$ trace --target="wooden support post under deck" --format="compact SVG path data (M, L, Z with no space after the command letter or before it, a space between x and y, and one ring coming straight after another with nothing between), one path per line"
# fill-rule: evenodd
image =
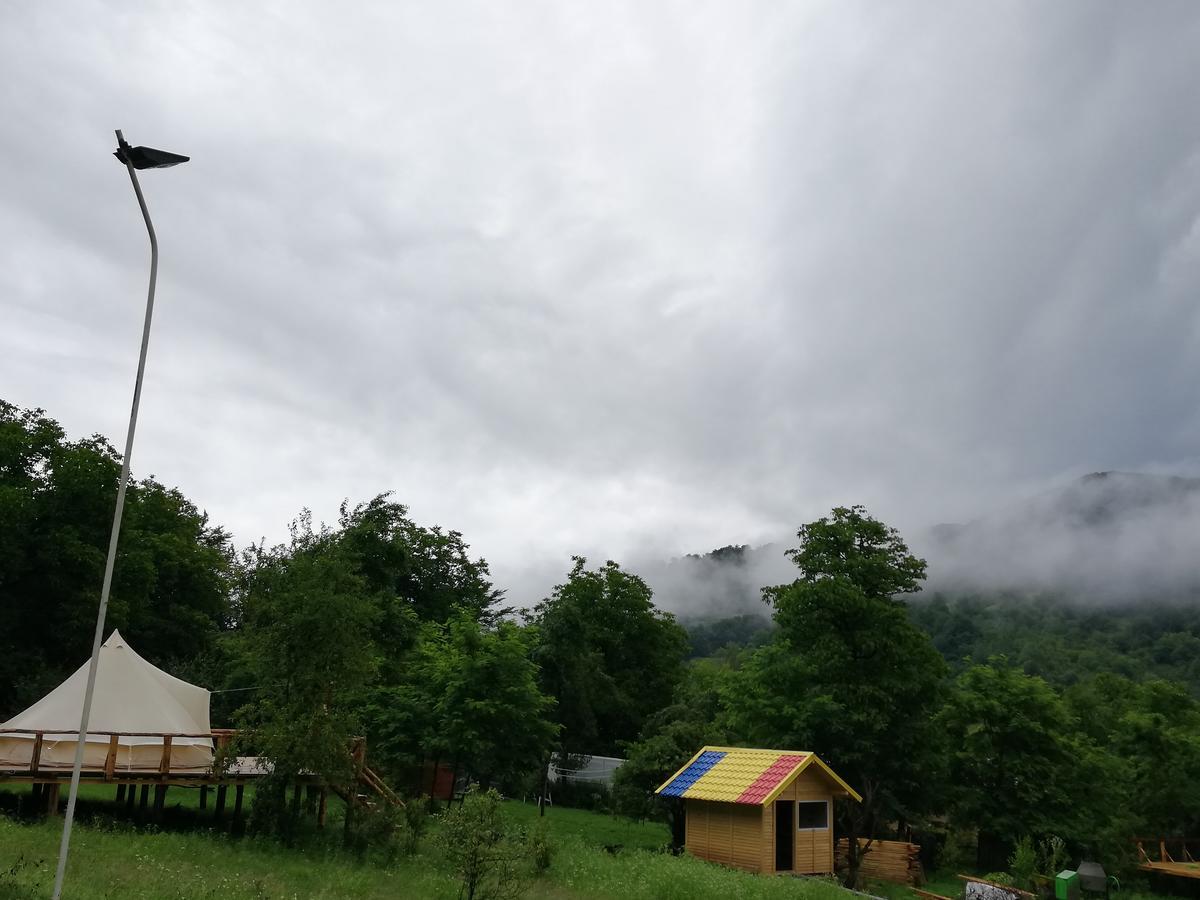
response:
M124 783L117 785L116 790L115 802L118 804L124 803L127 787Z
M316 813L317 801L319 791L316 785L308 784L305 790L305 813L310 815Z
M234 829L240 832L242 821L242 814L245 785L241 783L236 784L233 817Z
M201 786L200 790L199 807L202 810L206 809L208 796L209 786L206 784Z
M58 812L60 785L57 783L46 785L46 800L45 811L48 816L57 816Z
M166 735L163 740L163 749L159 766L159 772L161 776L165 776L169 774L170 770L170 763L172 747L172 735Z
M35 782L31 785L30 802L30 808L35 814L40 815L43 807L43 791L44 785Z
M43 746L43 732L36 732L32 752L30 767L30 772L36 775L39 769L40 763L40 758Z
M298 781L293 788L291 806L291 817L293 821L298 820L300 815L301 786Z
M104 777L105 781L111 781L114 776L118 744L118 735L114 734L110 736L108 751L104 766Z
M140 797L139 809L143 811L147 808L149 795L149 785L142 785Z
M217 787L215 810L214 811L214 818L217 822L222 818L226 803L227 785L222 784Z
M318 828L324 828L326 820L327 808L327 790L323 785L320 789L319 796L317 816L317 822Z
M128 787L126 797L126 809L128 814L132 815L136 804L137 786L136 784L129 784Z
M167 785L155 785L154 805L153 808L155 821L160 821L165 804L165 799L168 787Z

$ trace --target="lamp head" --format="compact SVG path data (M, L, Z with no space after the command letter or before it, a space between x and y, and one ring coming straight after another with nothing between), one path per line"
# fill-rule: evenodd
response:
M119 140L119 146L113 155L124 164L131 164L135 169L142 170L152 168L165 168L189 161L190 157L144 146L131 147L121 136Z

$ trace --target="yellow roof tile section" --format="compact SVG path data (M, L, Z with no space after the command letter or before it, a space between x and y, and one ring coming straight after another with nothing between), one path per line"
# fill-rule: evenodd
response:
M719 761L696 783L683 794L684 798L735 802L763 773L781 754L777 751L740 750L726 752L726 756Z

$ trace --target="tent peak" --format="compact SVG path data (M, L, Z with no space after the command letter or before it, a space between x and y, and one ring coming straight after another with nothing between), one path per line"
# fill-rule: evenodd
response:
M120 633L118 629L114 629L103 645L105 647L110 647L115 648L122 647L126 647L127 643Z

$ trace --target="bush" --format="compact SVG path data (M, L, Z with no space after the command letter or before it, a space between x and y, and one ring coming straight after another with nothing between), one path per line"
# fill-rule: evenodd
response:
M428 814L426 806L418 797L408 801L403 810L404 829L403 838L403 850L409 854L415 853L428 824Z
M1038 868L1038 858L1032 838L1027 835L1019 839L1009 860L1009 870L1017 887L1027 890L1034 888L1033 880Z
M525 843L504 817L500 807L501 797L493 788L483 793L473 785L459 806L453 807L445 814L439 836L439 842L461 884L460 896L470 900L509 900L523 893L524 885L520 864L524 860L526 851Z
M407 808L399 808L386 803L373 806L359 805L355 810L345 834L345 848L363 858L370 852L385 864L391 864L402 854L415 848L407 829Z
M1049 835L1040 842L1040 872L1052 878L1065 868L1068 860L1068 854L1064 840L1056 835Z
M549 838L547 827L544 819L539 819L526 836L526 843L535 874L542 876L550 867L556 848Z
M978 837L976 831L969 829L951 829L947 833L937 859L937 868L956 872L963 872L973 869L976 863Z

